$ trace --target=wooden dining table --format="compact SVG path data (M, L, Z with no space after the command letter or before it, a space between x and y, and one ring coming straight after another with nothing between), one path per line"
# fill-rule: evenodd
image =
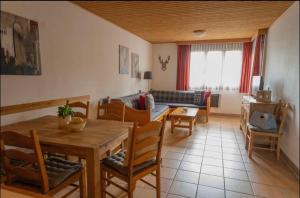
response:
M19 132L23 134L29 134L29 130L36 130L38 134L43 151L53 153L58 153L77 156L86 160L87 186L87 196L90 198L96 198L100 197L100 159L107 151L112 149L127 138L129 128L133 126L133 124L124 122L105 120L89 120L88 118L85 128L81 131L72 131L66 127L62 129L58 128L59 117L49 115L34 119L11 124L1 127L1 131L11 130Z

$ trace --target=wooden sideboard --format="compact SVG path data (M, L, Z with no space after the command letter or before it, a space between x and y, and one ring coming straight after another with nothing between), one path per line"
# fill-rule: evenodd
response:
M242 101L241 111L240 120L240 129L244 132L242 133L246 134L246 130L247 124L253 112L256 111L268 113L273 113L276 105L276 103L274 102L265 103L256 101L256 100L254 97L250 96L243 96Z

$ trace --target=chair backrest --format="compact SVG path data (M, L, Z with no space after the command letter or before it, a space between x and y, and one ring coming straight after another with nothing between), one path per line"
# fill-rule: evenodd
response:
M124 166L128 166L129 175L133 173L133 168L146 162L153 160L157 164L159 164L161 159L161 151L163 140L165 125L166 119L165 115L162 121L153 121L143 126L139 126L135 122L133 129L129 131L129 134L127 146L127 151L124 162Z
M32 183L32 182L41 184L42 192L45 193L49 191L49 187L48 178L46 170L43 156L38 136L37 137L36 131L31 131L30 136L26 136L14 131L3 131L1 134L1 146L2 158L4 162L4 168L6 173L7 179L6 181L8 185L13 183L16 180ZM20 166L20 163L15 163L15 161L22 162Z
M100 100L98 103L97 115L97 119L109 120L113 120L120 121L124 122L125 112L125 104L119 101L113 101L109 103L101 104Z
M88 100L86 103L78 101L78 102L69 103L71 102L68 100L67 99L66 105L70 106L68 107L76 108L80 108L85 110L85 113L79 112L81 111L76 111L74 112L74 116L83 118L87 119L88 118L89 110L89 104L90 104Z
M274 115L275 115L278 126L278 132L281 136L283 134L283 130L284 124L286 118L289 105L288 103L284 103L281 99L276 106L274 111Z

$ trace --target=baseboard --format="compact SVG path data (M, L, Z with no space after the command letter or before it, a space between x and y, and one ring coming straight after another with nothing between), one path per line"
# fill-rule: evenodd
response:
M289 158L281 149L280 151L280 159L283 163L284 164L289 168L299 181L299 169Z
M240 114L236 114L222 113L210 112L209 115L223 116L239 117L240 117Z

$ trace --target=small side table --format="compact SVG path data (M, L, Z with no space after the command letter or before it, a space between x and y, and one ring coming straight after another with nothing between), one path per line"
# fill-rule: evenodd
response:
M189 130L189 135L192 135L193 125L196 125L196 121L198 112L198 108L191 108L177 107L173 112L169 114L169 116L171 120L171 133L173 133L175 127L180 128L188 128ZM187 122L188 122L188 125L182 123Z

